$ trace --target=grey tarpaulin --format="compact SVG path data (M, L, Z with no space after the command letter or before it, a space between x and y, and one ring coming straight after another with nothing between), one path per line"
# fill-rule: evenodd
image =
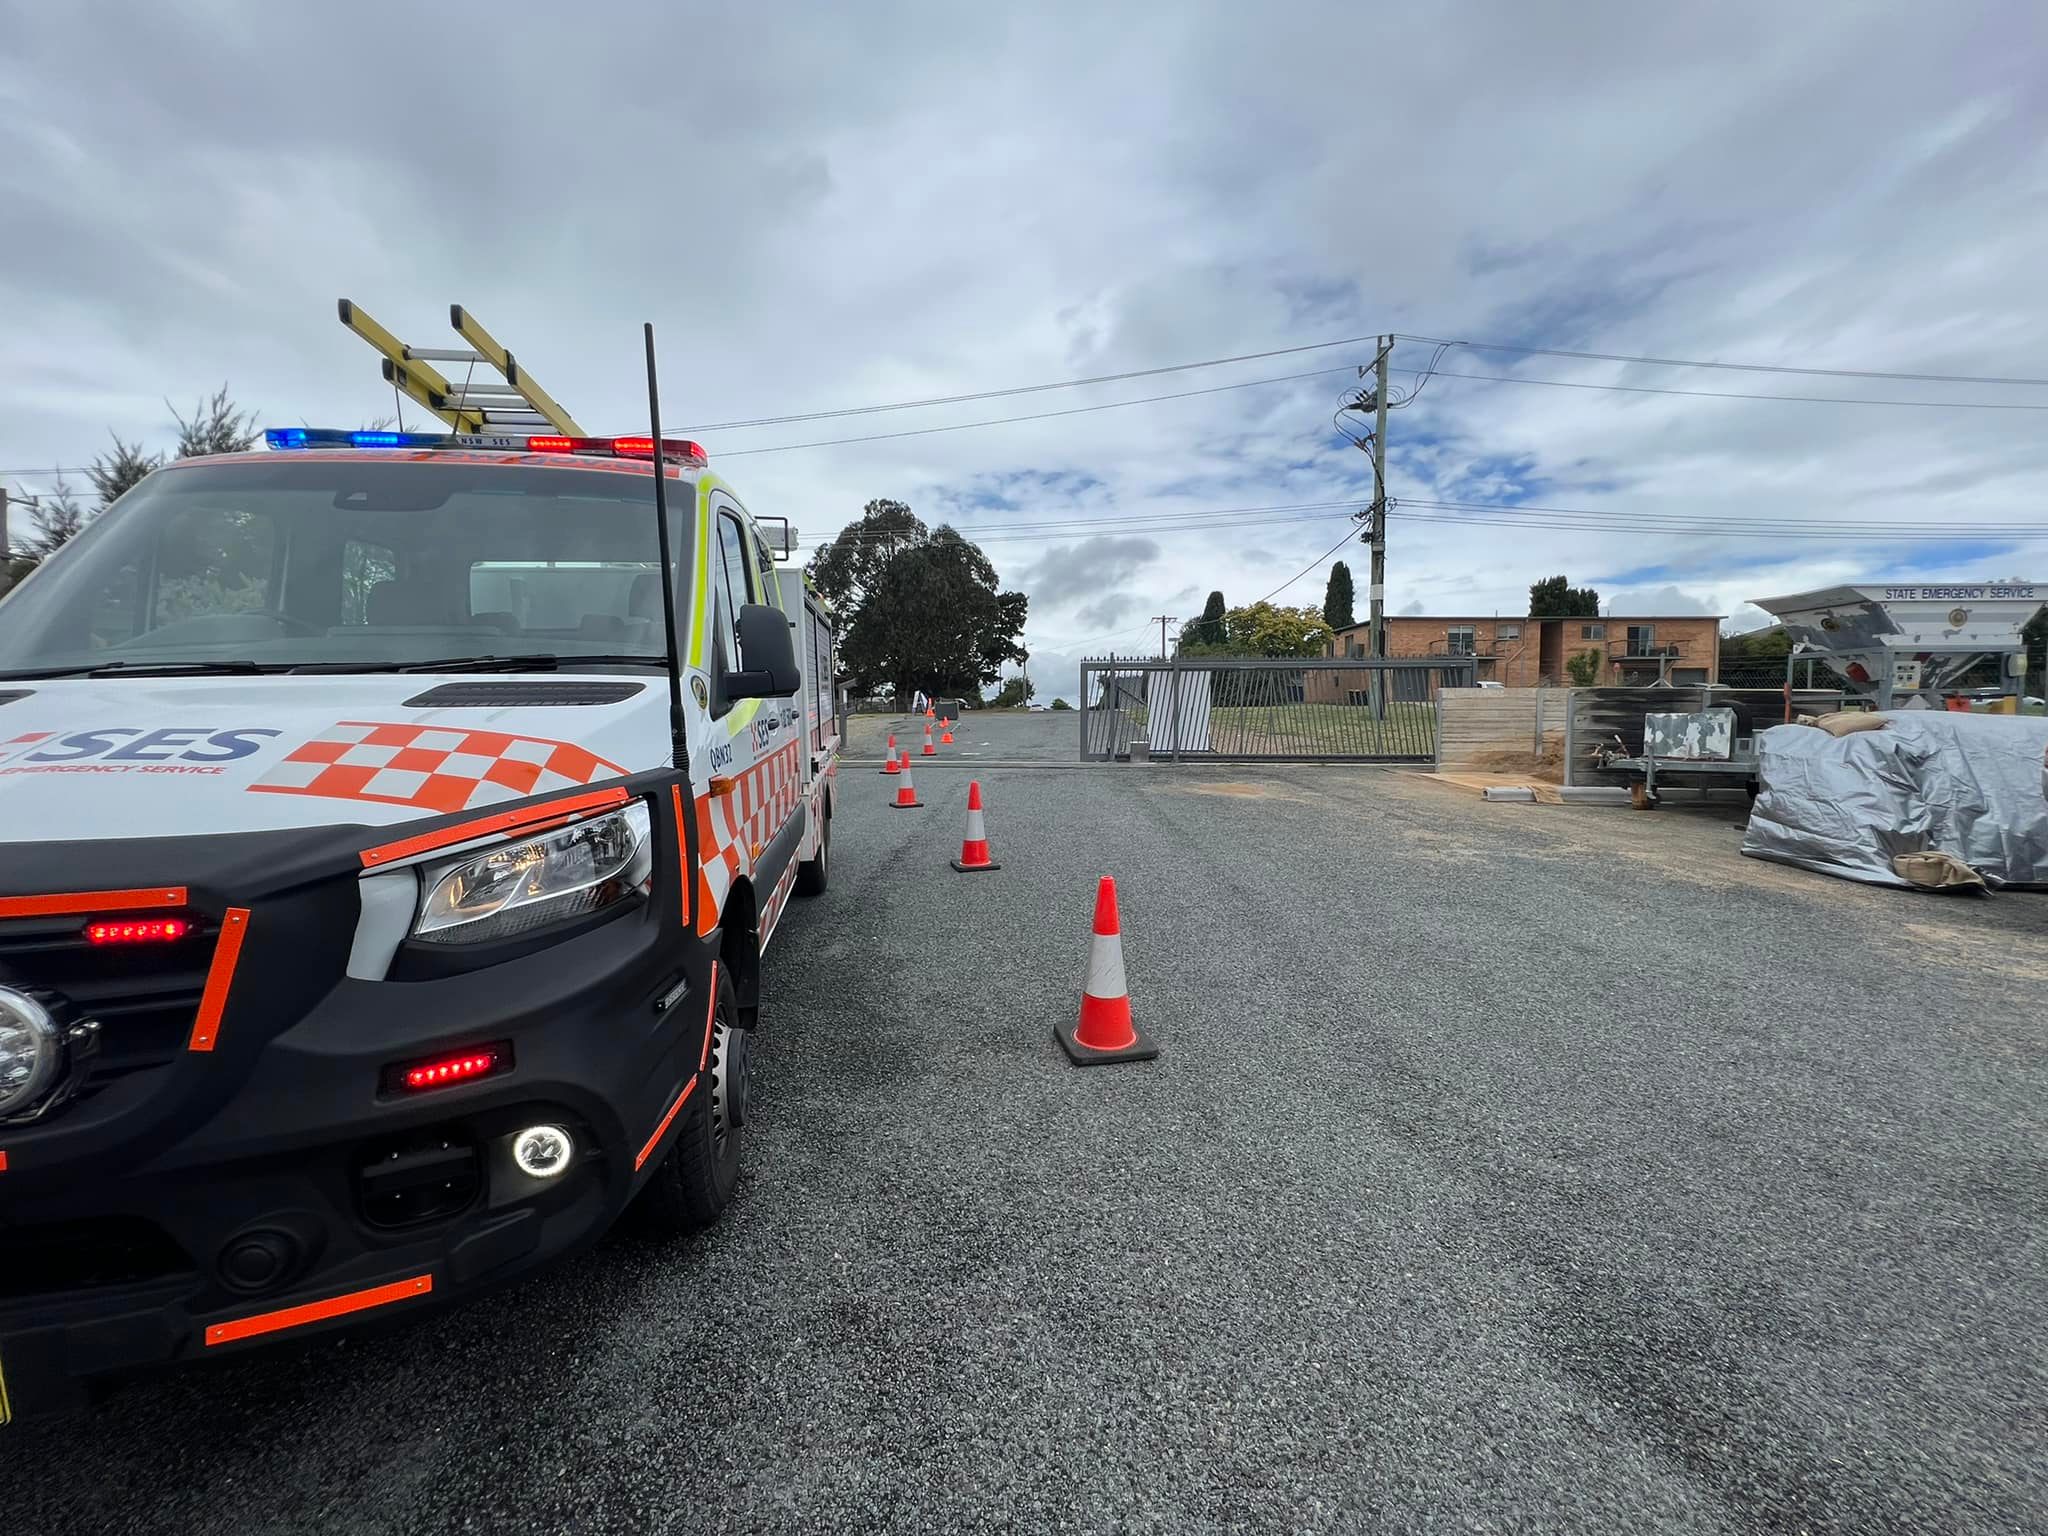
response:
M1959 858L1991 884L2048 884L2048 800L2044 800L2043 761L2048 749L2048 719L1923 711L1891 712L1886 729L1836 737L1813 727L1787 724L1762 731L1757 738L1761 785L1741 851L1851 880L1905 886L1891 865L1896 855L1933 850Z

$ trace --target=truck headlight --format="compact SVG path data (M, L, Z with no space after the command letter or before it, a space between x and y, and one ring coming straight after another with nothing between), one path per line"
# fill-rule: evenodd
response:
M34 1105L53 1084L61 1067L63 1034L46 1009L32 998L9 988L0 987L0 1119Z
M412 928L417 939L438 943L470 943L508 938L539 926L595 912L650 890L653 860L649 812L645 801L636 801L617 811L575 822L547 833L427 865L421 870L426 894Z

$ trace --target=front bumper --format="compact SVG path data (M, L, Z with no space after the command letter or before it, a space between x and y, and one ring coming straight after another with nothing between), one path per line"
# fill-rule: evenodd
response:
M597 1238L635 1195L676 1130L663 1117L702 1062L714 950L688 933L677 893L655 894L544 947L467 972L412 981L311 980L342 975L352 923L316 924L290 891L253 902L241 969L215 1045L131 1074L38 1124L0 1128L0 1418L69 1407L92 1378L414 1313L513 1278ZM393 1067L490 1044L510 1059L490 1076L413 1093L398 1086ZM543 1180L522 1173L509 1150L518 1130L538 1123L567 1128L577 1147L566 1171Z

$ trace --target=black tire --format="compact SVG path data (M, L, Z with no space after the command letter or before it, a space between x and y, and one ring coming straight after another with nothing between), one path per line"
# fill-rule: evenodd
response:
M719 967L710 1058L680 1117L674 1140L634 1205L634 1217L642 1228L659 1236L690 1233L715 1221L732 1199L738 1178L749 1073L749 1034L738 1027L739 1010L728 971Z
M825 893L829 882L829 855L831 828L829 809L824 815L820 830L817 858L799 863L793 887L795 895L802 897L813 897Z

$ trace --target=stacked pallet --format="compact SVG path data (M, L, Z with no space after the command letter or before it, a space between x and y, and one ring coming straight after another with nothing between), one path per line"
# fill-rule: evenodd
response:
M1567 690L1546 688L1500 689L1443 689L1438 698L1438 766L1444 770L1498 770L1561 764L1564 745Z

